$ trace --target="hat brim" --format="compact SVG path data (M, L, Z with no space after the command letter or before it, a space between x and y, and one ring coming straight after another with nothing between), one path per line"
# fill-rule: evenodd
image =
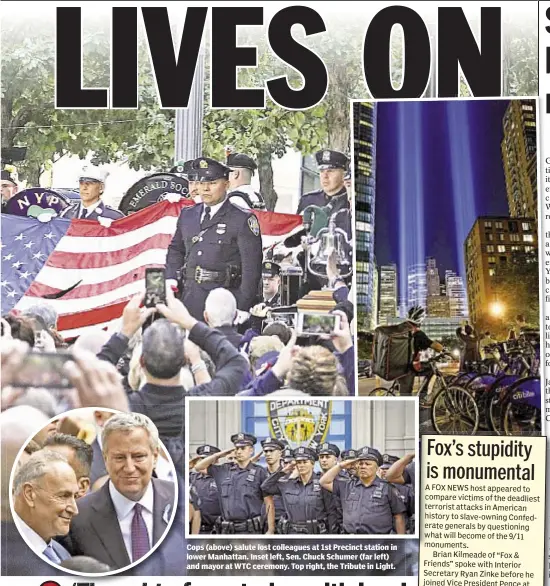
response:
M318 452L318 456L324 455L328 455L336 457L338 457L334 452L328 451L324 450L326 451L322 451Z
M341 165L335 164L322 164L317 166L319 170L338 169L341 169L345 171L347 168Z
M293 459L297 461L308 461L315 462L315 460L312 456L302 455L298 455L293 458Z
M250 442L244 441L238 441L234 443L235 448L236 447L244 447L248 446L251 447L254 445Z
M376 462L379 466L380 468L380 464L376 456L359 456L358 455L357 460L361 461L360 460L372 461Z
M84 176L83 177L79 177L79 182L92 182L103 183L103 180L101 179Z

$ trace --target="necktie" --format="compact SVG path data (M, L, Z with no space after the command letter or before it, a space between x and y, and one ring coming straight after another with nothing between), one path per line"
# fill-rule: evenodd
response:
M210 221L211 217L210 212L211 212L211 208L209 206L205 206L204 212L204 216L202 221L201 224L202 225L209 221Z
M59 564L61 561L60 557L57 555L50 543L45 549L43 552L44 556L48 558L51 561L57 564Z
M134 507L134 515L132 520L131 529L132 553L132 561L136 561L141 558L149 551L150 547L149 537L146 525L141 512L143 507L138 502Z
M86 208L82 207L81 208L80 215L80 219L85 219L87 215L87 211Z

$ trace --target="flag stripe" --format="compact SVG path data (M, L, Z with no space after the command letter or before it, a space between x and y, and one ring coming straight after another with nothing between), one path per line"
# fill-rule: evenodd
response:
M89 285L98 284L107 281L113 281L122 274L126 274L132 271L137 271L140 267L164 265L166 260L166 250L160 249L148 250L133 258L125 262L120 264L97 269L75 269L67 270L60 268L45 266L37 276L35 280L46 285L63 290L73 286L78 282L82 280L82 285ZM70 299L70 295L65 298Z
M59 317L58 324L60 330L79 328L83 328L87 326L98 325L102 323L117 319L122 315L122 312L128 301L124 301L113 304L88 311L84 311Z
M177 216L168 215L146 225L131 232L114 235L110 237L102 236L104 237L93 238L89 236L80 236L70 232L74 232L70 227L64 238L61 240L56 248L56 252L79 253L105 253L129 249L150 238L162 234L167 234L171 235L175 232L177 221ZM123 223L124 219L120 219L113 223L113 227L119 221Z
M172 233L152 235L145 240L123 249L113 249L112 251L101 253L95 251L81 252L61 252L56 249L50 256L47 263L49 267L56 268L83 270L104 268L125 264L130 259L136 258L145 252L155 249L160 249L166 251L172 239ZM66 237L62 240L74 240L74 238Z
M141 266L112 280L108 280L94 284L82 284L62 297L64 300L69 299L82 299L89 298L94 295L105 293L132 282L145 279L145 266ZM60 293L63 289L53 287L35 280L31 285L26 295L34 297L43 297Z

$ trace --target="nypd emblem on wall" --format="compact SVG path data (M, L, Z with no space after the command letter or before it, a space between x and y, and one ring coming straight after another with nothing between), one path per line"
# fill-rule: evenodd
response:
M331 402L320 400L291 400L289 401L268 401L268 424L273 437L284 442L292 448L304 445L316 449L325 439L329 430L331 418Z

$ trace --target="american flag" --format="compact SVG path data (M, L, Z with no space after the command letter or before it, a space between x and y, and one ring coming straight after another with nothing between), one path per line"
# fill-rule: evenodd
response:
M55 218L45 224L34 218L2 214L1 265L1 289L2 315L13 309L21 311L44 300L55 308L59 316L58 329L66 339L75 338L91 327L107 328L118 320L129 298L144 290L145 268L165 265L167 249L175 231L178 217L183 205L193 205L192 201L183 199L178 202L163 201L122 219L114 221L108 229L96 221ZM255 212L260 224L264 248L302 226L302 216L269 212Z

